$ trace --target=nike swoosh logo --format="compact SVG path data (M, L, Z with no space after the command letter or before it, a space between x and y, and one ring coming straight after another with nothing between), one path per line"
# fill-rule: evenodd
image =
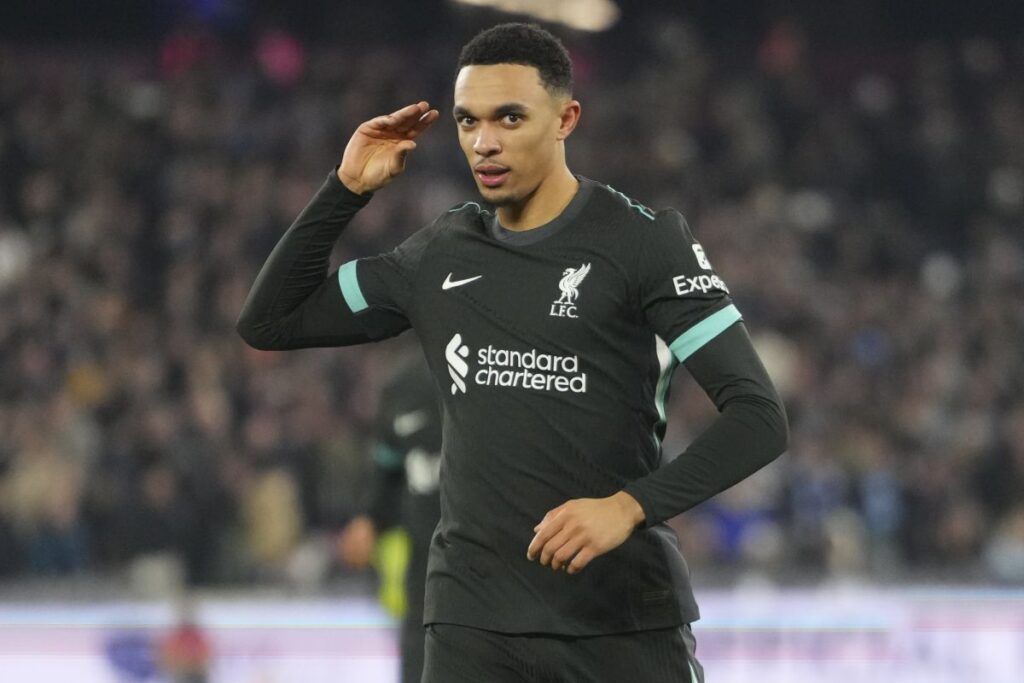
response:
M483 277L480 275L460 280L451 281L452 273L449 273L442 285L442 290L446 290L467 284Z
M406 437L416 432L425 427L428 421L428 414L424 411L420 410L402 414L394 418L393 425L394 432L400 437Z

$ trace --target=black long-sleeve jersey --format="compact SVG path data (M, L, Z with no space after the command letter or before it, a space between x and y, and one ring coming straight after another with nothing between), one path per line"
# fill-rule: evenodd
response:
M443 400L442 515L431 543L424 622L454 623L504 632L585 635L668 627L696 620L699 615L677 539L664 521L738 482L776 457L785 447L787 431L783 406L754 350L726 286L676 210L653 211L605 185L580 177L578 192L559 217L544 226L521 232L504 230L494 214L472 201L453 207L390 252L349 262L328 276L328 254L344 226L370 198L350 193L333 173L276 246L252 288L237 329L253 347L275 349L355 344L381 339L415 327ZM641 504L646 520L623 544L572 576L527 560L526 551L536 525L547 511L571 499L605 497L624 489ZM665 401L673 368L683 362L715 403L721 414L678 458L660 467ZM659 336L671 352L658 356Z

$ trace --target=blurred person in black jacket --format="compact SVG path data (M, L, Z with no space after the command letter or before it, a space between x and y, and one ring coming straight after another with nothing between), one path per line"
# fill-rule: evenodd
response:
M367 512L352 519L339 536L338 547L340 558L351 567L362 568L370 564L378 536L383 531L400 526L408 533L411 550L405 577L406 606L401 633L401 682L418 683L422 674L424 651L423 611L427 560L431 538L440 516L439 479L441 440L441 417L434 381L419 351L414 351L401 361L383 389L375 426L373 482Z

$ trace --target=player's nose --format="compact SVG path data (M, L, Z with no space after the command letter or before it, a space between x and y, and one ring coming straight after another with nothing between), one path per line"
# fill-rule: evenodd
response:
M481 156L485 157L492 156L501 151L501 146L500 141L494 130L488 126L481 126L477 135L474 141L473 148L474 152Z

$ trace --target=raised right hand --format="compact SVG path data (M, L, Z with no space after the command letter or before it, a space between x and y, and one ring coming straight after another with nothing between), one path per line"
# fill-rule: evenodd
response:
M347 144L338 172L338 177L352 192L363 194L377 190L387 184L404 171L407 154L417 146L414 140L440 116L436 109L431 109L425 100L383 116L379 116L361 124Z

